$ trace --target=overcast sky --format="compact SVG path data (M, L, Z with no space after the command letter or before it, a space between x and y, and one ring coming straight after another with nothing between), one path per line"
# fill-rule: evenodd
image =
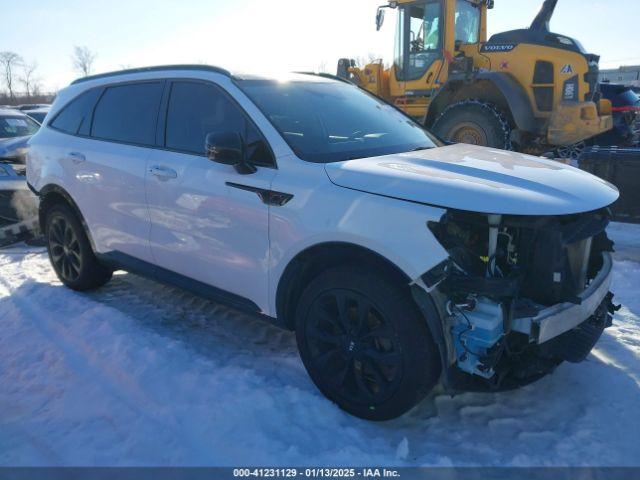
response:
M382 32L375 32L374 20L376 7L385 0L123 0L0 0L0 50L14 51L30 62L37 62L39 77L44 90L52 91L65 86L78 76L72 69L71 55L74 45L85 45L97 53L95 72L148 65L176 63L210 63L230 69L260 73L287 70L316 70L322 67L333 73L339 57L367 57L371 54L380 55L390 62L393 49L394 13L389 14ZM577 38L590 52L602 55L602 67L610 67L622 64L640 64L640 43L638 39L640 0L560 0L552 25L553 31ZM528 26L543 0L495 0L496 8L490 12L489 30L493 32Z

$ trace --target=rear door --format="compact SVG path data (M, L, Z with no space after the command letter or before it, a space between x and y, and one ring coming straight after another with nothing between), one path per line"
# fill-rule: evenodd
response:
M161 80L112 85L102 89L94 109L93 118L85 136L77 138L74 147L67 152L69 163L75 170L75 192L71 192L88 224L97 250L102 253L123 254L150 262L151 256L148 240L150 224L145 195L145 177L148 157L155 142L158 117L165 82Z
M166 116L160 126L164 139L164 149L154 151L149 161L146 184L151 223L151 248L156 264L168 270L217 288L227 301L236 302L245 307L267 309L269 250L269 209L267 192L276 173L273 155L265 139L238 103L221 87L211 82L191 80L176 80L171 83L166 100ZM238 132L243 137L247 159L257 167L256 172L246 175L240 174L231 166L214 162L205 157L205 140L207 133Z

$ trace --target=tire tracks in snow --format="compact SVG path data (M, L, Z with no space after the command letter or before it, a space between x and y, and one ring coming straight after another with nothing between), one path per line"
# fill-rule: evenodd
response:
M393 462L395 447L402 438L409 439L407 464L502 465L558 465L585 462L597 465L636 463L638 449L628 431L629 421L639 418L632 398L639 390L623 369L594 357L582 366L564 365L550 377L518 391L500 394L463 394L453 398L437 393L403 418L383 425L364 423L341 413L316 392L298 361L293 336L266 323L176 289L128 274L116 275L112 283L94 293L79 295L61 287L50 270L45 256L25 256L22 261L0 255L0 269L11 285L0 283L0 314L10 312L9 333L14 336L18 321L29 328L19 328L19 335L41 336L67 360L82 367L74 376L96 383L96 389L61 380L58 385L76 396L104 392L106 406L113 410L112 424L92 426L93 417L81 419L90 425L82 431L68 431L69 442L80 442L87 430L99 439L109 439L113 431L137 430L140 424L127 424L131 417L150 412L143 420L154 425L144 432L160 438L136 437L137 446L152 446L152 453L118 448L105 456L112 461L141 462L140 457L159 465L178 444L201 447L189 454L178 448L172 458L181 464L228 464L224 457L238 460L264 459L265 465L288 461L330 464L357 461L368 463ZM599 349L638 373L637 362L631 363L629 344L623 345L623 335L637 340L639 334L633 289L625 284L637 281L638 269L629 262L618 262L618 288L627 294L619 299L632 308L617 314L615 326L602 340ZM29 458L29 450L41 448L25 435L18 432L14 443L30 443L15 449L14 458ZM67 404L57 405L54 434L69 427ZM46 386L47 367L34 366L37 370L36 387ZM22 399L22 388L9 400L13 409ZM37 417L42 407L33 402L28 408ZM97 446L93 442L81 450L89 456ZM17 347L40 347L39 339ZM23 302L30 302L35 310L24 311ZM64 456L64 451L51 443L51 448ZM23 297L13 304L10 295ZM54 310L61 321L49 317ZM10 422L13 429L20 428L18 422ZM147 368L137 368L147 359ZM37 334L35 323L43 329Z
M52 320L48 311L37 302L32 301L37 295L36 286L21 287L20 293L16 293L16 289L1 276L0 283L11 296L3 301L10 301L23 322L28 322L52 345L63 353L66 363L75 373L98 386L111 397L127 407L130 411L140 418L160 426L163 431L171 433L176 439L180 439L184 445L189 445L192 453L197 453L197 458L204 461L211 457L211 452L185 434L185 429L178 425L174 417L169 417L174 421L168 421L166 409L159 405L137 385L135 378L121 370L115 370L112 365L108 367L96 352L85 342L76 336L70 334L63 324ZM77 320L84 320L96 308L91 308L83 313ZM118 384L127 384L129 391L121 389ZM31 295L24 295L21 289L25 289ZM120 436L126 436L122 431ZM155 414L150 412L163 412Z

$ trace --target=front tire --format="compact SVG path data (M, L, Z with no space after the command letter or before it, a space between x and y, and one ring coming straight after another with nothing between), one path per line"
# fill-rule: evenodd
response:
M301 296L296 313L296 336L301 358L311 378L322 393L345 411L360 418L378 421L389 420L400 416L412 408L429 393L439 378L441 369L438 351L427 325L406 289L382 275L352 267L338 267L323 273L310 283Z
M46 227L45 234L50 261L57 276L62 283L73 290L82 291L92 290L101 287L111 279L112 271L100 263L95 256L83 226L75 213L66 205L58 204L49 209L46 215Z
M438 117L433 124L433 131L442 139L456 143L462 143L509 150L513 148L511 141L511 127L505 115L495 105L477 100L466 100L448 106Z

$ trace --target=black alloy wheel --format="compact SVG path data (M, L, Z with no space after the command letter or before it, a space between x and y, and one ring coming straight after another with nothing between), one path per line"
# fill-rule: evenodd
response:
M99 262L94 253L83 225L77 214L67 204L55 204L43 212L45 216L45 235L50 261L57 276L63 284L75 290L84 291L95 289L105 284L111 279L113 271Z
M357 292L340 289L326 291L313 303L310 316L312 320L306 326L306 335L313 367L320 373L326 383L333 385L347 401L365 404L381 403L391 397L402 377L404 365L400 346L384 316L377 310L370 300Z
M71 282L76 281L80 275L82 267L82 259L79 240L73 229L64 217L58 216L52 220L48 232L48 239L50 248L52 264L64 281Z
M414 301L407 285L397 277L377 270L354 266L342 266L328 269L309 282L298 301L295 315L296 339L302 360L313 382L324 395L350 414L366 419L378 421L388 420L402 415L422 400L436 384L441 372L439 352L427 325L426 318ZM434 307L430 315L439 316Z

